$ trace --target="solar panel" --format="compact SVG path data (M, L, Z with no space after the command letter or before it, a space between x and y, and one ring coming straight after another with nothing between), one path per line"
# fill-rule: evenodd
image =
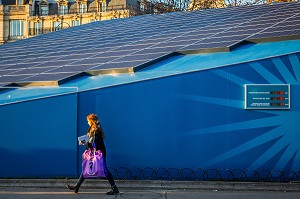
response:
M162 52L164 53L156 53L140 54L135 54L122 57L113 61L117 62L122 62L140 60L152 60L160 57L166 54L166 53Z
M37 65L35 66L42 67L53 67L57 66L57 67L65 65L70 63L70 60L53 60L55 61L51 61L45 62Z
M29 67L31 67L36 64L38 63L17 63L19 64L11 65L10 66L5 68L6 69L25 69Z
M0 70L0 77L3 75L9 75L18 71L20 70L18 69L10 69L6 70Z
M188 46L189 47L185 47L178 50L180 52L187 53L183 51L185 51L196 51L196 54L198 50L200 52L202 51L200 50L206 49L207 53L208 52L220 51L220 49L226 49L229 51L229 47L235 44L241 40L234 40L230 41L227 41L211 43L200 43ZM223 51L225 50L221 50ZM190 53L192 52L188 52Z
M101 21L66 29L0 46L0 85L14 83L27 84L31 82L44 84L48 81L53 85L79 75L85 72L96 75L110 71L131 72L138 68L175 52L195 53L203 51L212 51L229 50L233 46L245 40L252 41L292 38L299 38L300 32L298 25L300 21L300 3L283 3L280 4L232 7L221 9L211 9L189 12L178 12L156 15L145 15L114 20Z
M74 62L72 62L77 64L75 65L80 64L92 64L96 65L98 64L107 62L113 60L111 59L116 59L116 57L94 57L92 58L88 58L80 60L81 61Z
M105 70L119 69L126 68L124 69L130 68L134 68L132 67L138 66L142 64L147 63L147 59L146 61L142 60L138 61L134 61L122 62L112 62L100 65L95 67L89 70L92 72L93 71L99 71L103 70L107 69Z
M274 40L276 37L278 38L291 36L295 36L295 39L300 39L300 27L299 29L287 30L283 31L269 32L263 32L256 34L248 39L250 41L254 41L254 42L259 40L266 39L270 38L271 41L272 37Z
M94 56L96 53L92 53L88 54L72 54L64 56L54 58L52 59L59 60L70 60L70 61L74 60L78 60L85 59L85 58Z
M147 48L153 45L154 44L149 43L151 44L147 43L149 44L141 44L131 45L127 45L120 47L117 49L118 51L127 50L139 50Z
M14 72L9 74L16 75L32 75L41 73L46 72L50 70L54 70L53 69L58 67L51 67L47 68L28 68L21 70L17 70Z
M231 30L231 29L220 33L213 36L216 37L223 39L228 37L232 37L241 36L241 39L253 34L257 33L257 31L262 30L264 29L263 28L259 28L255 29L247 29Z
M124 56L130 54L134 52L132 49L128 49L122 50L119 48L118 49L102 53L97 55L99 57L110 57L119 58L120 56Z
M285 37L294 37L294 39L300 39L300 29L299 25L300 19L300 14L296 15L294 15L287 19L282 21L255 34L248 39L248 40L252 41L256 41L265 39L269 38L271 39Z
M79 74L76 72L66 72L62 73L42 73L35 75L31 75L23 78L19 81L17 82L20 83L34 82L43 81L51 81L56 82L66 78L68 78Z
M179 48L184 46L194 44L192 43L196 43L200 40L199 39L193 40L177 40L177 38L175 38L166 42L163 42L152 47L158 48L167 47L179 47Z
M139 51L140 54L145 54L158 53L165 52L163 53L168 53L168 52L170 53L178 49L179 48L175 47L171 46L173 47L168 47L154 48L150 48Z
M197 45L203 43L219 43L231 41L240 41L244 39L247 35L229 35L222 37L218 37L218 35L215 35L215 36L202 40L199 42L192 45Z
M30 75L3 75L2 77L1 75L0 82L2 83L6 83L17 82L21 81L26 78L32 76Z
M46 72L53 73L63 73L72 71L73 72L82 72L90 69L96 66L93 64L81 64L79 65L67 65L60 67L56 67L53 69Z

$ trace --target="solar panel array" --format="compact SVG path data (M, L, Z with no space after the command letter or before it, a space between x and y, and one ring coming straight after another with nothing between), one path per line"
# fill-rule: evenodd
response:
M300 3L281 3L283 4L247 6L233 7L222 9L212 9L189 12L178 12L156 15L145 15L127 18L96 22L58 31L0 46L0 86L13 84L26 85L55 85L84 74L97 74L113 72L134 71L152 62L169 56L172 52L193 53L228 50L245 41L256 41L290 39L300 39Z

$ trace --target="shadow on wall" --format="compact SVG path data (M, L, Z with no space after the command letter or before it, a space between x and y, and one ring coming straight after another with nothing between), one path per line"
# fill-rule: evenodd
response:
M200 168L194 169L184 168L180 169L176 168L153 168L149 167L141 168L132 167L128 168L124 167L116 168L109 168L115 179L136 180L165 180L198 181L243 181L247 182L251 181L264 182L288 182L295 181L299 180L300 172L290 171L291 170L286 171L272 170L274 171L262 170L254 170L246 169L248 170L236 169L204 169Z

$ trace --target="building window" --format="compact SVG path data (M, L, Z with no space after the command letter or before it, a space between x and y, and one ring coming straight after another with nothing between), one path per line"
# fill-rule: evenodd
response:
M102 2L101 4L101 8L100 12L106 12L106 2Z
M72 20L72 25L73 27L76 26L80 25L79 20Z
M86 13L87 11L87 5L85 4L79 4L79 12L82 13Z
M16 1L17 5L23 5L23 0L18 0Z
M41 9L41 15L43 16L47 16L49 14L49 10L48 6L42 6Z
M56 21L54 22L53 23L54 31L56 31L61 29L60 22Z
M34 25L34 34L36 35L40 35L41 33L41 23L39 22L35 22Z
M145 11L145 5L143 4L140 5L140 10L143 11Z
M11 20L10 23L10 38L14 40L18 39L22 39L24 36L24 21L22 20Z
M60 8L60 15L64 15L67 14L67 6L65 5L61 5Z

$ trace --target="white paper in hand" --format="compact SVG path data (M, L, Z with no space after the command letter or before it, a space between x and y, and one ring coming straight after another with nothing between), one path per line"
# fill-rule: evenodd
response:
M87 135L83 135L83 136L78 137L78 141L79 145L85 145L85 142L86 144L89 140L89 137Z

